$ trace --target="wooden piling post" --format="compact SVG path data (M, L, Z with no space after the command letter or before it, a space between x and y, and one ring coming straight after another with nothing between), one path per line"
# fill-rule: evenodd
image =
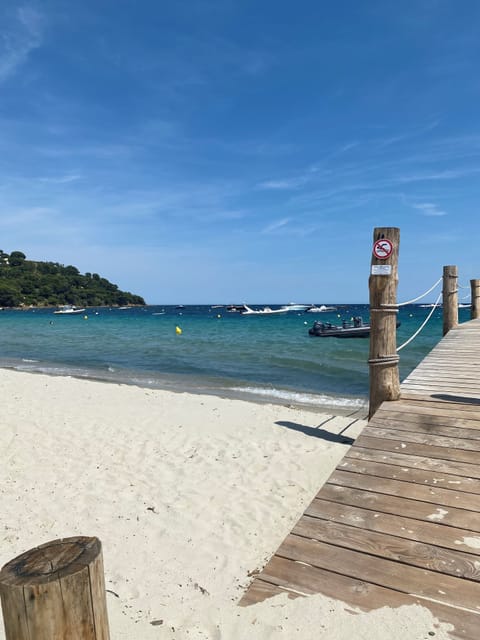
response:
M480 316L480 279L470 279L471 291L471 319L478 319Z
M52 541L32 549L8 562L0 571L0 593L6 640L108 640L109 636L101 543L96 537L73 537Z
M447 334L449 330L457 326L458 326L458 270L457 266L448 265L443 267L443 337Z
M371 326L369 360L370 382L369 403L369 419L372 417L382 402L386 400L397 400L400 396L400 387L398 363L399 358L396 352L397 295L398 277L398 260L400 236L400 229L393 228L375 228L373 236L373 248L369 281L370 303L370 320Z

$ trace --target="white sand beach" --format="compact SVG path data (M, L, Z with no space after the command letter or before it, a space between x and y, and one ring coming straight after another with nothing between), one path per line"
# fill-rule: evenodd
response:
M283 595L246 608L237 605L250 580L249 575L266 563L350 446L312 435L308 428L355 437L365 422L281 406L74 379L0 370L1 415L0 430L0 566L31 548L54 539L76 535L96 536L102 541L111 640L257 640L324 639L415 640L448 638L448 625L439 625L428 610L418 606L361 612L319 595L289 600ZM0 638L5 638L1 623Z

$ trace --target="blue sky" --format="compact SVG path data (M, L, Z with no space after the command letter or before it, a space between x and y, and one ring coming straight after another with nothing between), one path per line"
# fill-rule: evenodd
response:
M387 0L300 0L294 3L281 0L104 0L17 2L1 0L0 15L0 249L23 251L29 259L55 261L99 274L152 303L206 303L367 302L373 228L393 225L401 228L399 302L423 293L441 276L443 265L458 265L461 286L480 276L480 106L480 3L468 0L413 0L400 3Z

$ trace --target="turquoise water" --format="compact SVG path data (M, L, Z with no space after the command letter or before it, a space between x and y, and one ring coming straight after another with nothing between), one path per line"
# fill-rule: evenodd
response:
M368 305L337 305L337 311L317 314L297 312L271 316L245 316L209 306L163 307L150 306L125 310L101 308L88 308L86 315L64 316L53 315L53 309L19 311L5 310L0 313L0 366L26 371L81 377L169 390L201 392L250 399L305 405L318 408L333 407L347 410L365 405L368 393L368 339L314 338L307 334L315 319L335 323L358 314L368 321ZM400 352L400 373L402 380L442 337L442 309L436 309L430 321L420 335ZM401 324L397 333L399 346L417 330L431 309L415 305L400 308L399 317ZM470 310L459 309L461 322L470 319ZM177 325L183 332L179 335L176 331Z

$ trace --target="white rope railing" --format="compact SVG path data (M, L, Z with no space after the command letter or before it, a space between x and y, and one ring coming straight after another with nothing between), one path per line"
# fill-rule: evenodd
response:
M437 281L430 289L421 295L411 300L405 302L399 303L395 306L399 307L414 303L415 302L421 299L427 295L436 288L439 283L443 280L443 276L437 280Z
M407 340L403 344L396 348L397 353L416 338L423 329L430 319L438 305L443 294L443 290L438 296L436 302L432 305L432 309L424 321L415 333ZM431 288L421 295L413 299L394 305L381 305L382 307L388 307L392 309L394 308L398 310L398 307L409 305L414 303L423 298L436 288L443 279L442 275ZM459 289L465 289L470 288L458 284L456 290L449 293L458 293ZM463 297L467 298L469 294Z
M469 285L463 285L458 283L457 285L458 289L457 291L461 289L465 289L469 290L469 292L461 297L461 300L466 300L464 299L470 298L471 294L471 286Z
M406 346L416 338L418 334L419 334L430 319L433 313L438 305L440 300L442 296L442 291L438 296L436 301L427 317L419 328L408 340L404 342L401 346L397 347L396 352L398 352Z

